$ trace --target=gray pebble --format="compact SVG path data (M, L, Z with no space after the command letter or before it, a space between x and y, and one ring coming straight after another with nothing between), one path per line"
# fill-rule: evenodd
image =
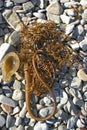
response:
M14 3L13 5L13 2L12 2L8 0L7 0L4 5L4 6L8 8L13 7Z
M71 76L75 77L77 72L76 73L76 68L74 67L70 67L69 72Z
M10 126L9 130L17 130L17 127L15 126L11 127Z
M0 115L0 127L3 127L5 124L5 120L4 116Z
M84 92L87 91L87 85L86 83L83 87L82 91Z
M15 122L15 126L19 126L22 122L22 119L19 117L17 117Z
M62 105L66 104L68 100L68 96L66 92L65 91L61 89L60 92L60 105Z
M42 108L39 112L39 115L42 117L46 117L48 115L49 111L50 110L46 108Z
M7 43L3 43L0 47L0 62L2 59L7 53L12 51L15 50L13 46Z
M45 19L45 14L44 13L34 12L33 15L38 18L43 19Z
M20 90L14 90L13 92L12 99L16 100L17 101L23 99L24 99L24 93Z
M6 130L8 129L4 126L3 128L2 126L2 130Z
M87 38L86 38L79 43L79 44L83 51L87 51Z
M47 107L48 106L51 104L51 99L47 97L43 97L45 98L43 100Z
M15 122L15 118L13 116L9 115L7 115L6 122L6 128L13 127Z
M69 129L74 129L76 125L76 123L78 119L78 117L74 116L70 118L67 123L67 129L68 129L71 130Z
M78 128L84 128L85 126L85 124L79 119L78 119L76 124Z
M45 123L41 122L37 122L34 127L34 130L49 130L48 125Z
M74 9L66 9L65 12L68 16L76 16L76 13Z
M16 130L24 130L24 127L21 125L19 125Z
M12 90L7 86L3 86L2 88L4 93L7 97L11 97L12 95Z
M72 33L73 29L74 29L74 25L72 24L68 24L66 27L66 28L65 32L67 36L69 34Z
M67 79L61 79L59 82L60 86L63 88L67 87L69 84Z
M51 118L47 120L46 119L46 123L50 124L54 124L56 120L55 120L54 116L53 118Z
M2 103L12 107L16 107L17 103L13 100L3 95L0 95L0 103Z
M23 10L27 12L28 10L28 12L34 9L34 4L30 1L23 4Z
M67 129L66 125L61 125L63 124L59 125L58 130L67 130Z
M2 24L3 23L2 14L0 12L0 24Z
M12 115L14 115L20 112L20 110L19 106L18 106L14 108L13 111Z
M0 0L0 8L2 8L4 3L3 0Z
M19 33L16 31L15 31L10 35L9 39L9 43L13 45L18 45L19 43Z
M70 88L71 86L71 88L80 89L82 84L81 79L77 78L79 77L74 77L71 82Z
M61 22L60 17L59 15L51 14L52 13L47 13L47 19L50 20L51 20L58 24Z
M19 0L21 1L16 0L12 0L13 2L19 4L25 3L29 0Z
M24 100L19 100L19 104L20 108L22 108L24 104Z
M85 102L85 111L87 111L87 102Z
M4 35L4 32L2 28L0 28L0 37Z
M85 92L84 93L83 97L84 101L87 101L87 91Z
M26 114L27 110L26 107L26 103L24 101L24 105L22 109L19 114L19 117L24 118Z

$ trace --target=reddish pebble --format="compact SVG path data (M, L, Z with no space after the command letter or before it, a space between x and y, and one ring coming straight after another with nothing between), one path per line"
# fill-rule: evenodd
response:
M1 104L1 108L4 109L2 110L8 114L10 114L12 111L12 107L9 106L5 104Z

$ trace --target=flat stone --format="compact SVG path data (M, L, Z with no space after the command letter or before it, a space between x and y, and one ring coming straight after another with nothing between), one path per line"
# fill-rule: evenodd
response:
M67 36L68 34L72 33L73 29L74 29L74 25L72 24L68 24L66 27L65 32Z
M17 103L13 100L3 95L0 95L0 103L2 103L12 107L16 107Z
M23 10L28 11L28 12L34 9L34 4L30 1L23 4Z
M14 90L13 92L12 99L16 100L17 101L23 99L24 99L24 93L20 90Z
M81 48L83 51L87 51L87 38L86 38L79 43L79 44Z
M3 43L0 47L0 62L7 53L15 50L13 46L7 43Z
M0 127L3 127L5 124L5 120L4 116L0 115Z
M19 117L24 118L26 114L27 110L26 107L26 103L24 101L24 105L22 109L19 114Z
M71 18L68 16L64 14L60 16L63 23L68 24L70 23ZM66 19L66 20L65 21L65 19Z
M4 93L7 97L11 97L12 95L12 90L7 86L3 86L2 88Z
M22 30L20 29L24 26L23 25L21 22L19 17L15 11L7 10L5 10L3 14L3 16L8 23L13 29L17 31Z
M9 39L9 43L13 45L18 45L19 43L19 33L16 31L15 31L10 35Z
M67 129L66 125L61 124L60 126L59 124L58 130L67 130Z
M74 116L70 118L67 123L67 129L74 129L76 125L76 123L78 119L78 117Z
M17 117L15 123L16 127L17 126L21 125L22 121L23 120L19 117Z
M13 127L15 122L15 118L13 116L9 115L7 115L6 122L6 128Z
M79 36L80 35L84 35L84 29L82 25L78 25L77 29L78 31Z
M86 83L83 87L82 91L84 92L87 91L87 85Z
M71 88L80 89L82 84L81 79L77 78L79 77L74 77L71 82L70 88L71 86Z
M59 24L61 20L60 21L60 16L58 15L53 14L49 13L47 13L47 19L50 20L54 21L55 23Z
M25 3L29 0L19 0L21 1L16 0L12 0L13 2L19 4Z
M46 119L46 123L51 124L51 125L55 123L55 121L56 121L54 117L51 118L47 120Z
M79 45L77 41L75 41L75 43L69 45L73 48L71 49L78 50L79 50Z
M1 108L4 109L2 110L8 114L12 113L12 107L9 106L5 104L1 104Z
M86 21L87 23L87 10L86 8L82 14L82 19Z
M37 122L34 127L34 130L48 130L49 129L47 124L42 122Z
M47 13L51 14L58 15L62 14L63 10L62 6L56 1L52 2L46 9Z
M18 106L14 108L13 111L12 115L14 115L20 112L20 110L19 106Z
M82 80L83 81L87 81L87 75L84 69L80 69L77 73L78 78Z
M33 15L38 18L43 19L47 18L46 17L44 13L34 12Z

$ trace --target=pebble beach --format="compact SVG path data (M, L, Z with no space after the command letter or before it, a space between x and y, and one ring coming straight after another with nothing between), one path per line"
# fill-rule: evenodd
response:
M0 130L87 130L87 73L82 70L87 70L87 0L0 0ZM45 23L48 19L56 23L57 27L62 29L67 36L73 37L73 39L69 40L69 45L72 50L81 58L81 63L77 64L78 63L74 63L69 69L66 65L61 68L61 72L58 76L52 88L55 95L57 104L57 108L56 112L54 116L48 120L42 121L37 121L31 117L27 111L25 97L25 88L24 81L19 81L20 77L15 78L8 82L4 82L3 80L1 66L3 58L6 54L15 50L16 46L19 46L19 39L20 41L19 31L22 26L22 24L27 25L32 23L36 21L37 22ZM41 98L37 96L33 97L32 102L33 100L36 105L38 112L34 108L35 113L41 117L44 117L48 115L52 109L52 97L48 94Z

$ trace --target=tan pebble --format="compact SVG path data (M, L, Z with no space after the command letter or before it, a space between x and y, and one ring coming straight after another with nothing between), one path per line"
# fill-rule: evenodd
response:
M84 81L87 81L87 75L84 70L85 69L80 69L77 73L78 78Z
M4 109L2 110L8 114L10 114L12 111L12 107L9 106L5 104L1 104L1 108Z

